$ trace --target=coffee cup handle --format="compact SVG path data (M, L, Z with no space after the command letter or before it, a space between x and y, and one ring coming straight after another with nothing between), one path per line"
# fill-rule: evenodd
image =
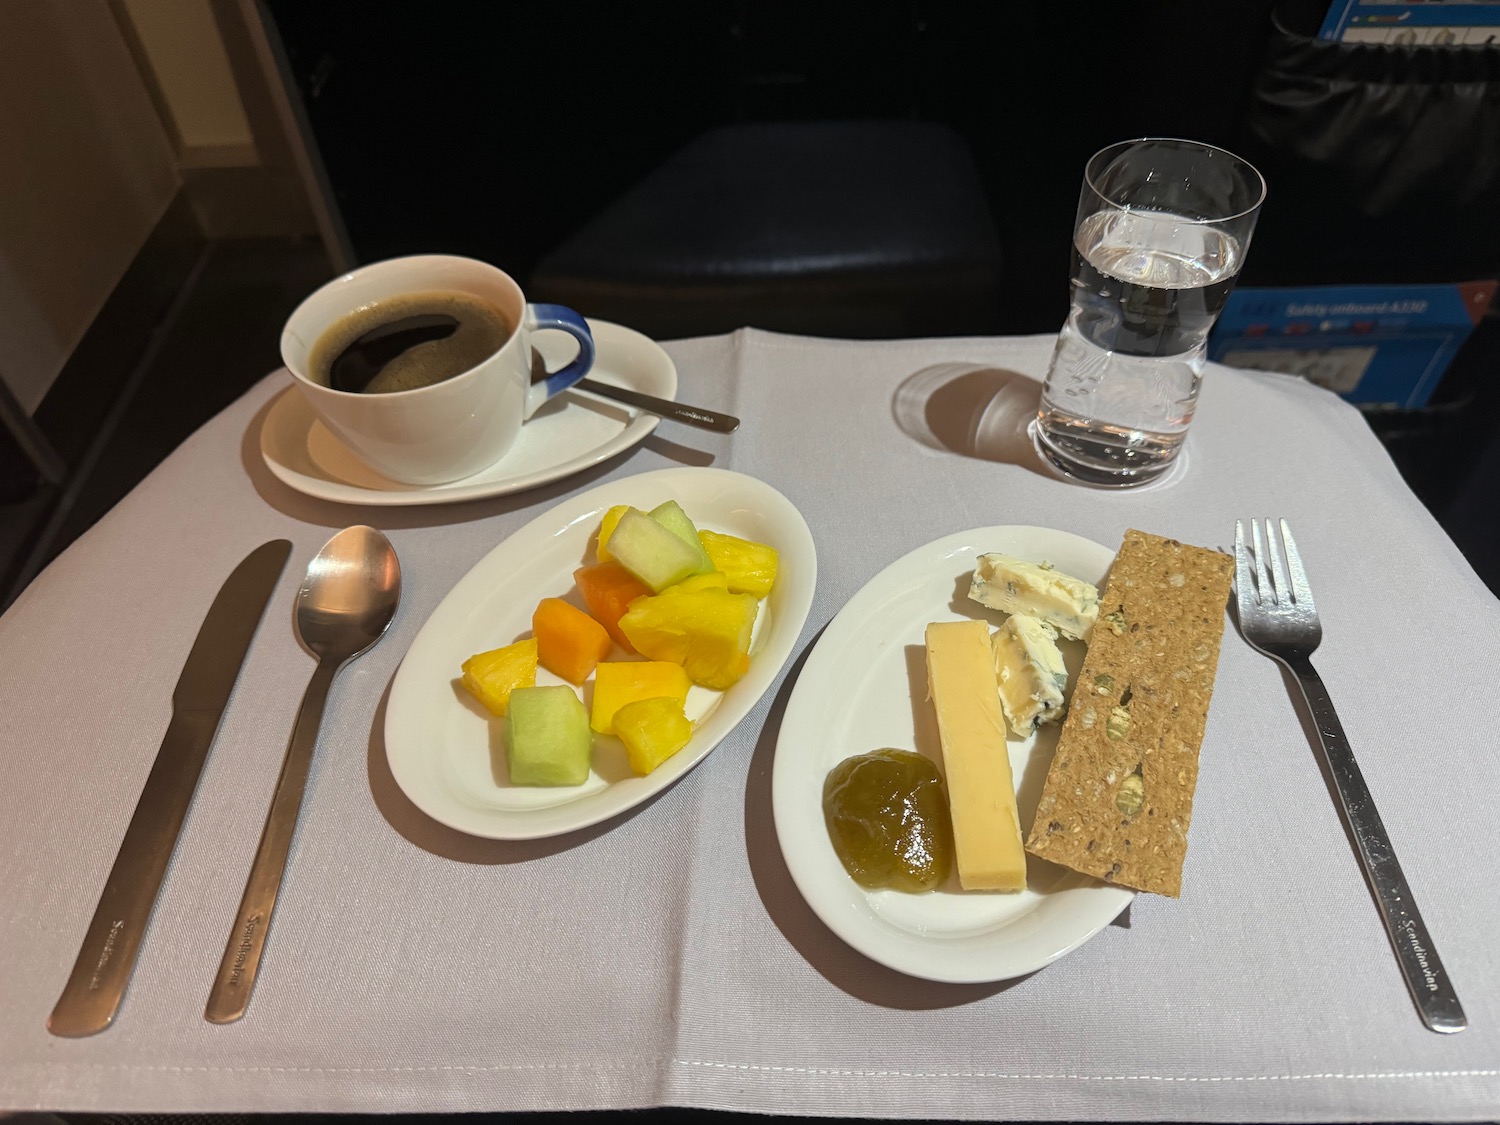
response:
M591 369L595 356L595 345L589 328L584 318L573 310L561 305L540 303L528 305L526 311L526 329L528 333L536 330L555 329L567 332L578 341L579 351L576 358L558 371L547 376L544 381L533 383L528 390L524 415L528 420L543 402L581 380Z

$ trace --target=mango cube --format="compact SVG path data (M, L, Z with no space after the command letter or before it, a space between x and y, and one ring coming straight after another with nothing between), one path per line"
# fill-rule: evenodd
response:
M691 684L686 672L676 663L657 661L629 661L625 662L602 662L595 668L590 725L594 731L605 734L611 733L615 715L623 706L642 699L671 698L684 705Z
M749 649L759 604L755 596L713 589L681 592L668 592L635 600L620 620L620 627L640 654L652 659L681 664L692 682L716 690L725 690L739 680L749 668Z
M510 695L516 688L534 686L538 663L538 641L529 638L504 647L473 655L462 664L462 681L467 690L495 716L506 716Z
M682 702L675 698L649 698L627 703L614 714L613 729L625 746L631 767L639 776L648 774L688 744L692 734L692 725L685 715Z

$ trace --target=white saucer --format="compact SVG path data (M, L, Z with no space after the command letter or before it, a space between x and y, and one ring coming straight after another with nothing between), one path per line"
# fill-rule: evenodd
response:
M496 464L470 477L439 485L410 485L389 480L364 464L318 421L302 395L293 386L274 402L261 429L261 454L267 466L278 479L299 492L325 500L362 505L397 506L456 502L502 495L545 484L585 469L637 444L654 430L658 416L575 389L566 391L544 404L524 427L512 450ZM617 324L597 320L589 322L598 353L589 378L675 401L677 369L665 351L646 336ZM561 332L542 332L532 336L532 346L554 371L570 359L577 347Z

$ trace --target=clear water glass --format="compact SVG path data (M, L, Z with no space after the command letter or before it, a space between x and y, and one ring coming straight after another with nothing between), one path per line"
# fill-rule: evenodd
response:
M1247 161L1207 144L1177 139L1149 138L1118 143L1095 153L1086 166L1073 240L1070 311L1052 357L1032 435L1040 457L1064 476L1101 487L1129 487L1153 481L1173 467L1196 409L1208 335L1241 270L1265 193L1264 179Z

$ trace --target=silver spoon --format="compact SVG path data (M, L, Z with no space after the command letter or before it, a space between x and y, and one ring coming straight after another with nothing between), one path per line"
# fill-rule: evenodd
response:
M573 385L574 390L587 392L630 405L665 418L696 427L726 434L735 432L741 423L738 417L662 398L589 378L583 378ZM531 353L532 382L536 382L546 378L548 374L545 359L534 347Z
M204 1018L215 1023L230 1023L243 1016L248 1006L292 841L329 688L344 665L373 646L384 633L396 611L401 585L400 566L391 544L379 531L367 526L354 526L334 535L311 562L297 597L296 626L302 642L319 660L306 690L240 907L209 997Z
M740 424L739 418L700 407L680 403L584 377L573 386L575 390L585 391L621 402L678 422L721 433L733 433Z

